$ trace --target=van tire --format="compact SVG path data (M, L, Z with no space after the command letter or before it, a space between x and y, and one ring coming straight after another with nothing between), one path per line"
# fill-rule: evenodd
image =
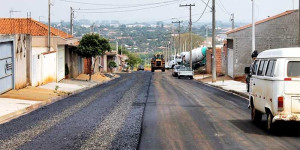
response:
M269 112L267 112L267 129L268 133L272 133L272 131L274 127L274 123L272 121L273 119L273 115Z
M181 78L178 74L178 79L180 79Z
M257 110L256 110L254 106L252 106L251 109L251 119L253 123L256 123L261 122L262 118L262 113Z

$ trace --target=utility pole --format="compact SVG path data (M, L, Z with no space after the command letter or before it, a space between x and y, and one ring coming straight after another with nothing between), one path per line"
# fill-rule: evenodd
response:
M173 22L172 20L172 23L178 23L179 27L178 31L179 37L179 54L181 51L181 23L183 23L183 21L177 21ZM176 53L175 55L177 55Z
M215 0L212 0L212 46L213 50L212 67L212 81L213 83L216 82L216 50L215 35L216 33L215 28L216 24L215 19Z
M190 63L189 61L190 65L190 68L192 68L192 51L193 47L192 44L193 46L192 39L192 6L195 6L195 4L187 4L185 5L180 5L180 7L189 7L190 20L189 24L189 28L190 42Z
M255 50L255 0L252 0L252 52L256 51Z
M205 30L206 32L205 39L206 43L205 41L206 47L208 47L208 26L206 26Z
M234 13L232 13L231 16L232 28L233 30L235 28L234 21Z
M70 7L70 32L73 37L73 23L74 15L74 11L72 7Z
M187 50L187 43L185 39L185 53Z
M50 42L51 34L50 36L51 30L51 26L50 28L51 24L50 15L51 10L50 12L51 4L50 0L48 0L48 51L52 50L51 49L50 47L52 46L50 46L51 42L50 44L51 40Z
M298 40L298 45L300 48L300 0L299 1L299 6L298 10L299 18L299 22L298 29L299 27Z

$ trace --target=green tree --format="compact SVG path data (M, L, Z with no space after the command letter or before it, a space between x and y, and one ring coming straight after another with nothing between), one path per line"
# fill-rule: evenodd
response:
M192 49L196 48L200 46L204 40L204 38L198 35L194 34L192 34L192 45L193 45ZM182 34L181 35L181 40L180 40L181 47L181 50L184 45L186 40L186 45L187 43L186 47L188 52L190 49L190 44L189 42L190 38L189 33L184 33ZM179 36L175 37L175 41L176 49L178 50L180 49L179 46L179 37L177 37Z
M108 64L109 69L110 68L112 74L114 68L118 67L117 66L116 62L114 61L110 61Z
M126 61L127 65L129 65L131 69L135 68L133 67L141 63L142 62L141 58L137 56L137 55L126 50L123 50L122 53L126 55L128 58Z
M89 74L89 80L91 80L92 73L95 67L95 63L98 58L98 57L95 56L103 55L106 51L111 51L111 48L108 40L104 38L99 36L99 34L85 34L80 41L77 51L78 54L86 58L94 58L95 61L94 62L90 67L92 68ZM93 69L92 67L93 65Z

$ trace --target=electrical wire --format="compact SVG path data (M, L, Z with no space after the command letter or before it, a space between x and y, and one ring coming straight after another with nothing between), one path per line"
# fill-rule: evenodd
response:
M208 3L211 1L209 0L208 0L204 9L200 17L194 22L192 23L195 23L199 21L201 19L205 12L208 6Z
M140 4L123 5L107 4L94 3L84 2L77 1L71 0L60 0L60 1L72 3L82 4L89 5L108 6L112 7L110 6L119 6L114 9L116 9L122 7L126 8L135 7L146 6L153 5L166 4L164 3L178 2L183 0L172 0L161 2L152 3ZM100 8L98 9L102 9L104 8Z
M178 3L177 1L175 2L166 4L157 6L148 7L136 9L123 10L115 11L104 11L100 12L86 11L82 11L79 9L75 12L82 13L113 13L128 12L137 11L150 9L155 8L157 8L165 6L172 5ZM180 1L184 1L186 0L182 0Z
M222 5L220 6L217 2L217 4L221 9L222 11L223 9L223 13L224 11L227 15L231 15L224 6L221 0L218 0L218 2Z

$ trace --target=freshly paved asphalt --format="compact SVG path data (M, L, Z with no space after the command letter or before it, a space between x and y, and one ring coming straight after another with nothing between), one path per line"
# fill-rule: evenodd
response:
M13 149L41 149L45 150L50 149L56 150L61 149L136 149L139 143L140 134L142 122L142 118L150 81L151 77L151 73L147 72L140 72L129 74L121 74L121 77L112 81L80 93L42 108L4 124L0 125L0 150Z
M247 108L248 104L247 100L238 96L213 88L193 80L185 79L178 79L171 76L170 72L163 73L161 72L155 72L152 78L148 100L146 106L141 141L139 147L142 150L156 150L163 149L167 150L176 149L189 149L193 150L198 149L253 149L300 149L300 137L299 124L283 123L278 125L278 130L273 135L269 135L266 130L266 118L260 123L256 125L250 121L250 110Z
M121 74L121 77L112 81L64 99L6 123L0 125L0 149L84 149L125 149L158 150L163 149L167 150L176 149L293 149L299 149L300 145L300 138L299 124L284 123L280 124L278 131L271 135L268 134L265 127L265 117L263 122L259 124L253 124L250 120L250 110L247 109L247 100L238 96L208 86L194 80L173 78L168 71L164 73L160 72L140 72L128 74Z

